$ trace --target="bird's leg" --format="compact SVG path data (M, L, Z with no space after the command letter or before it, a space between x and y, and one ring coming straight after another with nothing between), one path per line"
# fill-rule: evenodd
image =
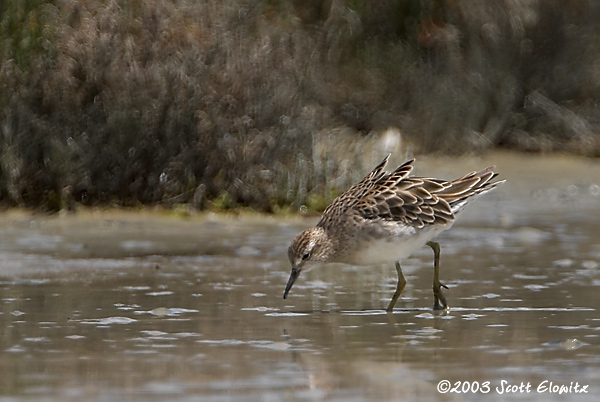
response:
M406 284L406 281L404 276L400 265L397 261L395 265L398 275L398 277L397 288L392 299L389 304L386 310L386 311L390 312L393 310L394 306L403 290Z
M434 250L434 275L433 282L434 304L433 310L444 310L448 308L448 305L446 299L441 291L441 287L448 288L440 282L439 277L439 267L440 247L437 242L430 241L426 244Z

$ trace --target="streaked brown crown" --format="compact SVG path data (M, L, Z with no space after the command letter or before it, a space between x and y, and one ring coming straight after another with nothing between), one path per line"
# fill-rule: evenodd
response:
M296 236L293 240L288 249L288 257L290 262L293 267L301 269L307 264L316 263L323 263L328 262L332 254L333 245L329 237L323 228L317 226L305 230Z

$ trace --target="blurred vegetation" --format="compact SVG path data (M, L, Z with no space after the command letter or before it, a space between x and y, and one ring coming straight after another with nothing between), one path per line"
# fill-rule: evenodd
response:
M264 211L284 211L304 205L321 209L338 192L363 175L387 151L396 149L457 154L501 147L533 152L560 151L600 157L600 107L600 2L569 0L488 1L484 0L204 0L23 0L0 2L0 201L5 205L59 210L84 205L190 205L196 209L248 206Z

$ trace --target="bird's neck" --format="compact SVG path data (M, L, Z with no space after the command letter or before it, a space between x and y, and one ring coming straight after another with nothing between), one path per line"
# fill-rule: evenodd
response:
M338 243L339 241L336 236L330 236L328 232L323 228L318 226L316 227L319 239L318 242L321 249L319 253L322 257L322 262L335 262L339 261L339 257L336 252L337 249L339 251Z

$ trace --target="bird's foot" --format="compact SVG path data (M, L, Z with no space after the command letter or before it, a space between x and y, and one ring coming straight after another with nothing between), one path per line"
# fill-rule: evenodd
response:
M441 287L448 289L448 287L439 282L435 284L434 284L433 288L434 298L434 303L433 310L445 310L449 309L446 299L441 290Z

